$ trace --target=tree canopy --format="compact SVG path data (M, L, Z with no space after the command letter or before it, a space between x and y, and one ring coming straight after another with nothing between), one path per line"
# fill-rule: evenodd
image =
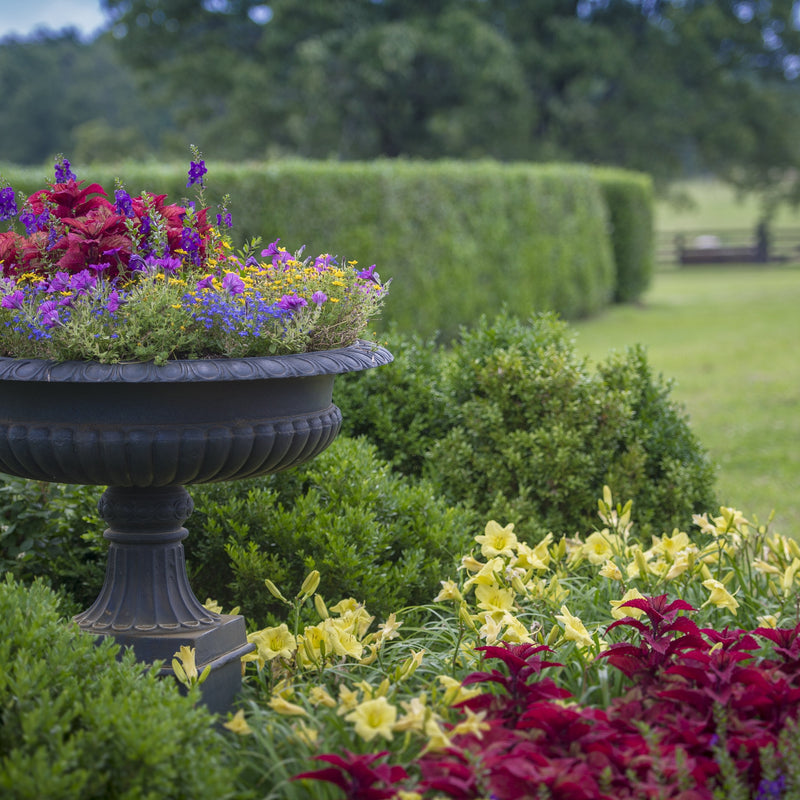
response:
M0 131L3 159L34 162L82 141L89 151L114 140L114 132L129 131L116 139L133 156L137 142L152 152L169 153L175 142L195 141L208 156L235 159L285 154L342 159L397 157L537 160L566 159L642 169L664 183L688 171L708 170L745 189L800 197L794 174L800 165L800 15L797 0L270 0L102 0L109 17L109 31L89 45L66 33L46 40L0 42L0 85L5 99Z

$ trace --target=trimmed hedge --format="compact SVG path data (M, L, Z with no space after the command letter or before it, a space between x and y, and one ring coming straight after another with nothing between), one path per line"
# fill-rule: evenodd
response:
M648 179L640 174L572 165L501 164L496 162L324 162L289 160L276 162L230 165L210 164L206 201L214 210L222 192L230 192L236 235L241 239L257 235L278 239L291 251L305 244L311 255L326 250L367 265L376 262L381 276L396 278L383 317L424 336L439 332L448 340L457 334L458 326L503 306L522 317L536 310L553 310L569 320L596 312L613 299L634 300L648 284L652 265L652 199ZM144 189L166 193L176 203L187 196L185 165L134 164L76 169L78 175L113 190L115 176L122 176L132 194ZM3 172L16 189L29 193L42 185L46 170L12 169Z
M620 169L606 168L597 168L593 172L601 187L608 210L611 227L611 236L616 270L614 298L618 302L635 302L649 287L652 280L655 259L654 226L654 202L652 179L647 175Z

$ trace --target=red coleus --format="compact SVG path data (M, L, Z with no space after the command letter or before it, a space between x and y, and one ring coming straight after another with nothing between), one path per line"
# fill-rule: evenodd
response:
M344 757L333 754L320 755L314 758L328 763L332 766L299 774L291 779L296 780L308 778L332 783L344 790L348 800L388 800L396 796L396 789L392 786L409 777L403 767L381 763L374 766L375 762L384 759L388 754L387 750L375 754L357 755L345 750Z
M206 252L206 242L210 229L205 208L196 214L194 227L191 231L184 226L187 211L183 206L165 203L166 195L131 198L124 194L130 205L126 210L111 202L103 188L95 183L88 185L71 178L48 189L39 190L29 197L27 205L34 216L46 215L47 225L22 236L13 232L0 234L0 262L6 275L28 272L50 272L54 269L72 273L91 267L104 271L111 279L128 266L132 254L148 255L148 236L154 227L158 227L165 233L167 252L158 255L173 255L183 248L192 249L202 259ZM190 248L186 248L188 235L194 239Z

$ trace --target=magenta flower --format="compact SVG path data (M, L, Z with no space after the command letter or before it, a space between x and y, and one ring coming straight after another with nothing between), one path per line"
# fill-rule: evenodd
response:
M222 283L223 288L232 295L242 294L245 289L245 285L240 276L232 272L227 272L223 278Z

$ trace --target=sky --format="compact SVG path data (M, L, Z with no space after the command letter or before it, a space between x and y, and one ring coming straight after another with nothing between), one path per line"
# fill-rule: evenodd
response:
M59 30L64 27L71 26L78 28L83 35L89 36L105 24L106 19L100 7L100 0L0 0L0 38L12 34L20 36L26 36L34 32L36 28L43 26L53 30Z

